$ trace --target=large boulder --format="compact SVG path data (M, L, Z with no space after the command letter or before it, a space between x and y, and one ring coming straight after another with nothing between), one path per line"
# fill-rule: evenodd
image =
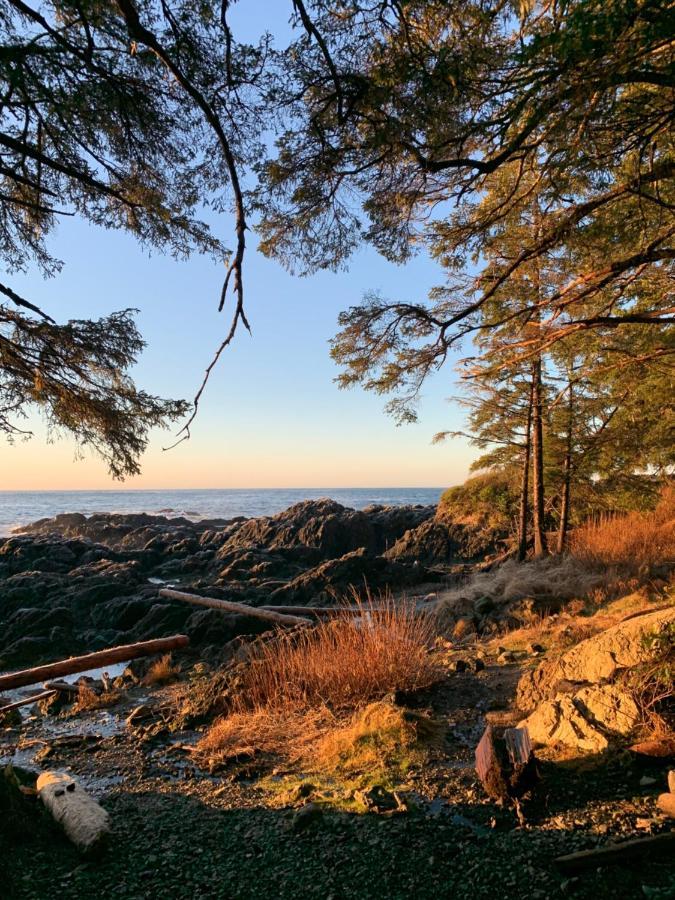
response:
M556 696L560 683L587 684L598 684L612 680L620 670L627 669L649 660L653 651L644 639L645 635L661 632L675 623L675 607L669 607L630 618L577 644L556 660L545 660L533 670L524 674L519 682L517 692L517 704L520 709L530 711L542 701L552 699Z
M407 531L383 554L388 559L422 563L428 565L449 565L481 559L497 550L499 544L500 536L491 531L470 525L453 523L436 519L430 519Z
M309 570L273 592L271 598L274 604L308 604L321 605L349 592L351 588L361 591L365 586L377 590L392 586L396 587L418 583L427 579L428 575L425 568L388 560L381 556L375 557L368 554L364 547L344 555L338 559L327 561Z
M559 694L555 698L542 702L518 727L527 728L533 743L552 746L560 744L584 752L601 752L607 748L612 739L629 735L636 727L640 719L640 713L634 700L627 691L616 685L589 685L573 694Z

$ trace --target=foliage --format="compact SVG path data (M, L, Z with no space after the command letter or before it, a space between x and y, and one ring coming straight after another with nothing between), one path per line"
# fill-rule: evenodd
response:
M644 512L636 511L625 514L606 514L591 520L573 531L571 538L571 553L578 559L592 565L612 566L636 572L675 563L675 489L671 486L664 489L659 502L654 509Z
M460 523L464 522L477 523L509 532L512 528L512 524L518 513L518 495L513 474L505 470L494 470L473 476L462 484L447 489L440 498L437 517Z
M50 252L49 239L60 218L76 214L96 226L126 230L143 245L181 258L196 250L222 260L229 254L200 217L206 202L217 211L228 207L234 196L238 243L228 268L237 299L231 329L244 319L240 275L245 224L236 161L250 151L256 134L241 98L260 57L256 48L232 47L225 75L221 63L226 45L225 2L222 21L199 0L182 0L177 11L153 0L109 2L56 0L37 5L11 0L0 8L0 255L9 274L34 266L46 276L57 275L62 263ZM143 345L128 311L97 320L60 324L5 283L0 286L0 429L10 436L22 433L15 421L37 403L54 432L65 430L103 455L115 477L136 473L149 428L175 420L187 412L187 403L161 400L136 389L128 373ZM229 128L229 139L220 120L235 114L242 128Z

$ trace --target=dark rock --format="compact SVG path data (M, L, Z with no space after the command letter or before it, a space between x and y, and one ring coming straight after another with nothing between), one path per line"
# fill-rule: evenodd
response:
M410 585L427 580L427 572L421 567L417 567L386 559L382 556L372 558L364 547L346 554L340 558L323 563L299 576L288 584L274 591L271 596L272 602L281 604L302 603L313 603L317 605L327 602L338 594L346 594L351 587L361 591L366 583L370 589L382 589L392 585L397 586Z

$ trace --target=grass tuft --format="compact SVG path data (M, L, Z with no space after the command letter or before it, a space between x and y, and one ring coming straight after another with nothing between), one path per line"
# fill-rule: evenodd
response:
M164 684L174 680L180 672L180 666L172 664L172 657L170 653L162 656L151 665L142 680L142 684L146 686Z
M441 676L440 662L429 652L433 637L433 619L417 612L412 605L385 600L377 603L377 613L372 602L362 603L362 616L339 616L312 627L277 633L274 639L253 644L247 660L237 673L237 691L231 695L229 715L215 722L200 741L199 750L209 758L230 758L257 751L279 753L289 757L297 757L324 732L340 723L356 709L396 691L416 691L430 685Z

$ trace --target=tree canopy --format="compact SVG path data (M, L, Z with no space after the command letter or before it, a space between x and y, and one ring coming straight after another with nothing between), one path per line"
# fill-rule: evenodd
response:
M525 410L533 364L556 379L576 371L568 385L594 384L598 395L627 376L666 396L672 383L675 156L673 144L675 8L664 0L287 0L291 39L280 47L266 34L255 47L239 39L232 22L233 0L113 0L8 0L0 12L3 37L0 47L0 248L9 274L32 263L53 275L61 264L49 252L50 231L60 215L81 215L96 225L127 230L143 244L171 254L209 253L226 264L220 309L233 293L232 316L194 403L193 417L210 371L240 325L248 326L244 303L244 257L248 227L256 228L262 251L298 273L347 266L351 253L365 241L396 263L423 249L436 259L444 279L428 298L367 296L344 311L333 347L344 387L355 383L392 396L390 409L402 420L411 419L425 379L467 338L475 338L479 354L467 373L491 390L511 392ZM10 284L1 285L0 325L2 379L10 379L10 358L20 361L13 382L0 381L4 431L26 403L42 402L55 424L71 429L99 448L134 427L139 438L126 458L120 458L121 439L112 442L115 474L134 471L146 426L183 414L186 407L138 393L126 376L106 431L97 412L98 391L117 391L114 372L125 372L141 346L129 313L120 313L105 347L106 329L98 322L101 359L86 344L97 323L58 325ZM24 339L33 328L54 348L79 335L81 370L69 370L70 354L62 354L56 392L33 387L47 382L43 353ZM208 229L205 209L227 214L228 240ZM654 448L665 446L663 428L654 423ZM104 383L89 384L93 371L107 372ZM111 426L122 411L128 417L118 433ZM655 448L646 465L668 456ZM531 409L536 432L539 401ZM541 383L541 397L556 390Z

